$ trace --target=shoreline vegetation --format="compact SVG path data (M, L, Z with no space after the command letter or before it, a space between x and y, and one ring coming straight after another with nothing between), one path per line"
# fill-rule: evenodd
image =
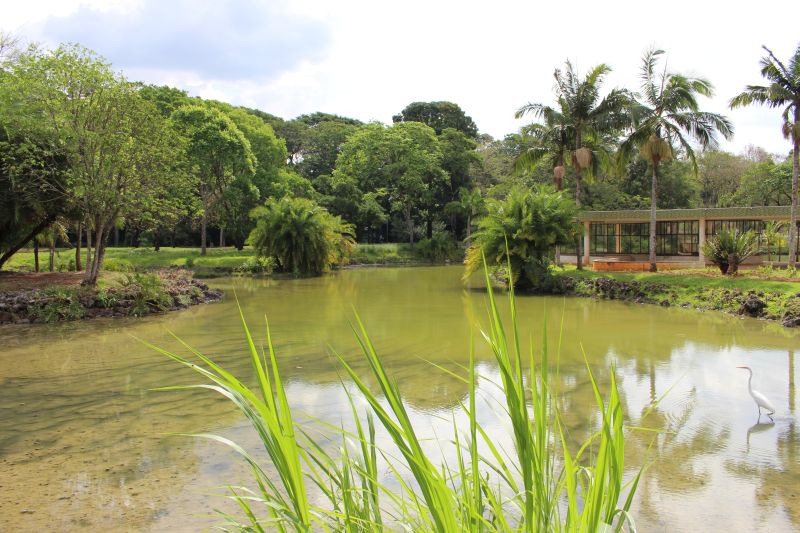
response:
M747 271L740 271L736 277L724 276L714 273L713 268L653 273L615 273L568 270L556 272L559 287L562 293L577 296L616 300L667 307L691 308L700 311L719 311L733 315L756 318L780 322L784 327L800 327L800 275L793 274L793 270L776 270L766 267Z
M184 269L175 269L145 273L108 274L103 277L97 286L80 285L82 272L45 274L3 273L0 277L0 325L9 324L49 323L72 320L106 317L142 316L183 309L193 305L218 301L223 297L223 290L210 288L204 282L194 279L192 273Z

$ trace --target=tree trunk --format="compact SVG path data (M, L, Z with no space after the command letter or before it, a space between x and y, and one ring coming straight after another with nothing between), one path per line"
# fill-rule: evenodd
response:
M87 270L87 272L82 283L84 285L95 286L97 281L104 257L106 244L111 228L111 226L102 221L98 226L95 238L95 249L93 259Z
M54 272L54 268L55 246L55 238L54 238L50 240L49 245L49 272Z
M432 216L430 217L429 217L427 221L426 234L428 239L431 239L433 234L433 220Z
M657 272L656 253L656 219L657 197L658 168L659 162L658 157L653 159L653 168L651 184L651 198L649 232L649 252L650 272Z
M224 227L220 227L219 234L219 244L220 248L226 247L225 246L225 234Z
M796 264L798 235L797 234L798 210L798 176L800 173L800 129L800 119L800 109L795 109L795 116L793 138L794 138L793 155L792 190L792 198L789 233L789 250L788 265L793 268Z
M35 237L34 238L33 242L34 262L35 272L39 272L40 270L39 255L39 246L37 241Z
M467 217L466 238L466 245L468 249L471 245L471 214L468 214Z
M86 232L86 276L88 276L91 267L92 259L92 237L91 226L87 223Z
M576 265L578 270L583 270L583 265L582 259L583 253L583 239L581 234L579 234L576 243ZM578 212L581 206L581 174L582 170L578 168L576 171L576 184L575 201Z
M114 233L114 247L119 247L119 229L115 224Z
M44 219L23 239L19 241L0 257L0 268L17 252L33 240L35 240L35 236L52 223L56 218L49 216Z
M82 224L78 222L77 227L75 258L75 271L78 272L82 270L81 257L82 231Z
M201 220L201 256L205 256L207 248L206 242L207 236L207 222L208 200L207 194L205 188L205 184L201 188L201 194L203 206L203 212Z
M404 211L405 211L405 215L408 233L409 233L409 243L413 245L414 243L414 229L413 216L412 218L410 207L406 207Z

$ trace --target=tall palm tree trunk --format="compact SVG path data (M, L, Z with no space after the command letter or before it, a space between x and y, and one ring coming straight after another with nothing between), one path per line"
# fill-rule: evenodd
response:
M792 267L796 266L797 248L798 194L798 176L800 173L800 130L799 119L800 111L795 111L793 159L792 188L792 199L789 234L789 252L788 265Z
M582 233L579 233L577 238L576 247L576 265L578 270L583 270L583 248L582 244L584 239ZM576 186L575 201L578 212L580 211L581 203L581 174L582 170L578 168L576 171Z
M649 234L649 252L650 272L657 272L656 253L656 224L657 193L658 171L659 162L657 158L654 158L651 186L651 202L650 211Z

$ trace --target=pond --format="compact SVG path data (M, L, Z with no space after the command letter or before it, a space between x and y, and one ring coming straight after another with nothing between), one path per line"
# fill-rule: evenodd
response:
M486 297L480 289L464 289L460 267L368 268L346 270L323 278L291 280L220 279L211 283L228 291L223 302L145 319L107 319L50 325L0 327L0 522L4 531L201 530L221 522L212 510L228 508L225 484L247 484L249 474L239 460L221 444L172 434L213 431L254 447L254 438L246 423L228 403L209 392L153 391L158 387L199 382L193 373L143 345L142 340L187 355L173 334L242 377L250 374L235 296L252 328L263 338L264 315L268 316L290 402L296 412L337 424L351 416L333 349L365 375L350 325L357 309L391 373L396 377L424 438L446 438L452 429L451 413L466 396L466 386L431 363L459 372L459 365L467 365L471 335L475 340L479 372L491 379L495 366L477 331L486 321ZM551 348L561 342L559 386L566 406L564 416L573 442L582 441L593 426L593 397L582 352L606 391L611 365L615 363L629 424L665 428L665 434L632 432L626 443L629 466L652 462L638 491L634 516L641 531L693 531L707 529L738 531L795 531L800 529L800 431L795 390L795 348L800 347L800 333L773 323L688 310L577 298L518 297L520 328L538 347L545 322ZM753 385L777 405L774 424L764 416L757 423L757 409L747 392L747 374L735 365L746 364L754 369ZM506 425L486 422L498 443L511 445ZM665 397L643 423L640 417L666 392Z

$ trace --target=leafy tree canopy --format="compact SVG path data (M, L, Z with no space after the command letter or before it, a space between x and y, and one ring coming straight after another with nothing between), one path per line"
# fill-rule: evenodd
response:
M476 138L478 134L478 129L471 117L467 116L457 104L445 101L435 102L414 102L405 107L400 113L392 117L393 123L410 122L420 122L434 129L437 135L441 134L446 128L452 128L460 131L471 138Z

